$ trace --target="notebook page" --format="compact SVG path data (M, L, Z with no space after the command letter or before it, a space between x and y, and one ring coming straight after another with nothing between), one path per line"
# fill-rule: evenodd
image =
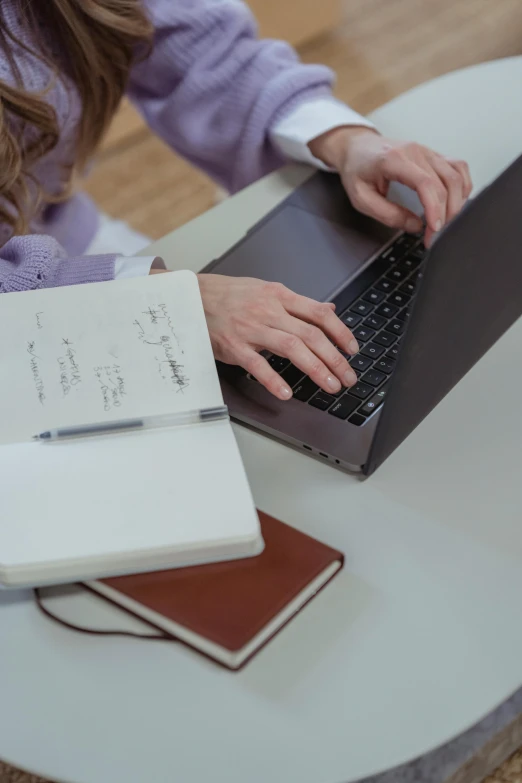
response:
M0 443L22 442L48 429L221 406L223 402L207 329L196 275L187 271L109 282L11 294L0 297L0 408L4 413L0 430Z
M197 426L124 433L118 436L74 440L47 448L29 443L0 446L0 465L8 486L2 501L2 524L0 534L0 561L4 564L35 563L102 556L110 557L121 553L178 546L182 549L221 539L232 540L257 532L258 520L232 428L227 420ZM27 491L29 474L31 491Z
M218 544L226 544L232 557L237 544L243 541L260 539L259 522L230 421L217 421L200 426L178 427L57 443L49 448L30 443L0 446L0 470L5 483L2 499L2 524L0 528L0 568L26 567L40 575L53 564L79 561L90 565L76 570L75 577L118 573L120 557L136 557L135 570L158 567L144 559L147 552L157 552L157 562L167 568L176 563L163 559L176 551L186 552L185 563L200 562L204 559L197 553L203 547L210 551Z

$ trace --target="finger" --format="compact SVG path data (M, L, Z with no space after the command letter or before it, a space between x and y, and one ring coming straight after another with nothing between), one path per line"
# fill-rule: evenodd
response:
M262 384L269 392L279 399L285 401L292 397L292 391L279 374L272 369L264 357L252 349L247 346L245 348L237 352L235 356L235 361Z
M428 226L427 225L425 230L424 237L424 244L426 248L430 248L433 242L435 236L435 232Z
M464 192L464 181L459 171L454 167L443 157L428 151L428 159L432 167L442 182L447 192L446 222L456 216L461 209L465 201Z
M357 197L352 199L357 209L362 212L378 220L388 226L402 229L409 233L416 233L422 230L423 224L422 219L407 209L388 200L366 183L361 181L357 189Z
M329 306L300 295L292 294L282 301L286 312L305 323L304 327L311 325L318 328L331 340L345 352L353 356L358 352L359 347L350 330L337 316ZM284 320L280 320L277 326L285 331L293 331ZM294 333L301 335L302 330Z
M297 335L312 353L321 360L324 364L345 387L353 386L358 379L345 357L326 336L322 329L312 324L305 322L288 314L282 322L282 331ZM357 352L352 347L352 354ZM352 342L356 342L352 336Z
M468 164L464 161L452 159L448 158L448 163L452 166L457 169L461 176L463 180L464 184L464 191L463 189L464 198L468 199L473 189L473 185L471 176Z
M444 226L449 218L448 213L448 183L441 178L440 173L434 165L439 159L444 160L441 156L429 149L418 145L412 145L410 153L414 162L423 169L430 181L431 186L435 191L441 206L441 228ZM425 232L428 237L432 236L434 232L440 230L435 226L431 225L427 222L427 231ZM453 171L445 169L445 174L449 183L453 176Z
M341 383L319 357L312 352L297 335L277 329L267 327L261 335L262 345L272 352L288 359L305 374L309 376L313 381L325 391L331 394L337 394L342 388Z
M439 178L433 171L432 175L421 166L409 159L398 155L388 155L385 159L383 165L383 172L390 181L396 181L409 187L417 192L425 212L427 224L435 232L440 231L445 221L445 192Z

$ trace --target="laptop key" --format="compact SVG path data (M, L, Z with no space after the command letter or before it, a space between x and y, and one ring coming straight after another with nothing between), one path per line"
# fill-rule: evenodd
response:
M417 257L411 256L408 255L401 263L401 267L411 271L419 266L421 262Z
M410 249L417 242L416 238L405 235L401 235L396 241L381 254L381 258L387 260L390 264L395 263L401 259Z
M386 357L392 359L392 360L396 360L399 354L400 347L399 344L397 344L389 350L386 355Z
M375 387L379 386L387 377L387 375L374 369L371 369L362 376L361 381L369 384Z
M395 367L395 361L388 359L381 359L375 363L375 369L382 372L388 375L392 373Z
M323 411L328 409L335 401L335 397L324 392L319 390L315 396L310 399L308 404Z
M407 294L408 296L412 296L415 290L415 283L412 281L408 280L399 288L399 292Z
M374 338L374 342L385 347L389 347L394 343L397 338L389 332L383 331Z
M394 246L390 246L381 256L382 259L388 261L389 265L397 263L403 256L406 250L402 250Z
M366 371L370 367L372 363L372 359L358 354L349 362L354 371L361 373Z
M391 333L398 335L402 334L406 325L403 321L396 319L386 325L385 330Z
M364 326L377 330L381 328L386 323L386 319L382 317L372 314L364 322Z
M398 291L392 294L391 294L388 300L389 303L398 307L402 307L408 304L410 300L410 296Z
M352 396L345 394L327 411L332 415L340 419L347 419L355 410L360 405L360 400Z
M319 387L310 378L306 376L302 381L300 381L293 391L293 395L294 399L305 402L309 400L312 395L318 391Z
M385 297L385 293L381 292L382 291L372 289L362 296L363 300L369 302L373 304L379 304L383 301Z
M375 312L378 316L383 316L388 319L394 317L398 311L400 309L391 303L387 302L380 305Z
M362 319L362 315L360 315L349 311L341 317L341 321L349 327L349 328L353 328L359 324Z
M413 234L404 233L399 236L396 240L394 244L395 246L408 251L418 243L418 239L417 235Z
M281 377L285 380L287 384L291 387L295 386L303 377L305 375L302 370L301 370L291 363L286 369L281 372Z
M380 357L384 352L385 348L375 343L368 343L361 349L360 353L364 356L369 357L372 359L376 359Z
M400 264L396 267L407 276L412 272L416 264L420 263L414 257L404 259Z
M353 333L356 340L360 343L366 342L372 339L375 334L374 330L364 326L360 326Z
M373 309L373 305L365 301L359 300L356 304L352 305L350 309L354 312L363 316L368 315Z
M361 414L366 416L370 415L381 406L384 401L387 392L386 387L382 387L374 396L370 398L360 410Z
M396 287L396 282L383 277L382 279L375 284L374 288L385 293L391 293Z
M371 394L374 392L374 388L360 381L349 390L349 394L362 400L367 398Z
M268 362L275 371L279 373L286 368L289 363L289 360L282 357L276 355L272 355L268 360Z
M403 281L408 275L410 272L404 269L400 269L400 267L395 267L387 273L386 277L391 280L398 282Z
M355 425L356 426L360 426L366 422L366 418L358 413L355 413L350 417L349 422Z
M399 311L399 313L397 313L396 318L402 321L406 321L409 316L408 308L404 308L403 310Z
M418 259L422 262L425 258L427 254L427 250L423 244L421 243L409 254L413 257Z

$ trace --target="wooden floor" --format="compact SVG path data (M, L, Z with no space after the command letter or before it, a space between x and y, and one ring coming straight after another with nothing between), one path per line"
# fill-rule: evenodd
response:
M306 62L325 62L338 72L337 95L364 114L414 85L448 71L481 61L522 53L522 0L343 0L343 22L336 33L305 47L301 54ZM179 159L148 131L129 106L124 106L107 140L97 166L88 181L87 188L105 211L126 221L153 238L158 238L211 206L215 197L215 187L201 174ZM487 783L522 783L522 752L503 766ZM0 783L40 783L37 779L0 764Z

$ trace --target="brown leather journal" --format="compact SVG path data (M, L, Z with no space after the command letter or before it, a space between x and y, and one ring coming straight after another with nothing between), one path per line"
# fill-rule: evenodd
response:
M232 669L238 669L277 633L342 567L344 560L342 553L263 513L259 513L265 550L256 557L229 562L112 578L89 583L87 587L165 633Z

